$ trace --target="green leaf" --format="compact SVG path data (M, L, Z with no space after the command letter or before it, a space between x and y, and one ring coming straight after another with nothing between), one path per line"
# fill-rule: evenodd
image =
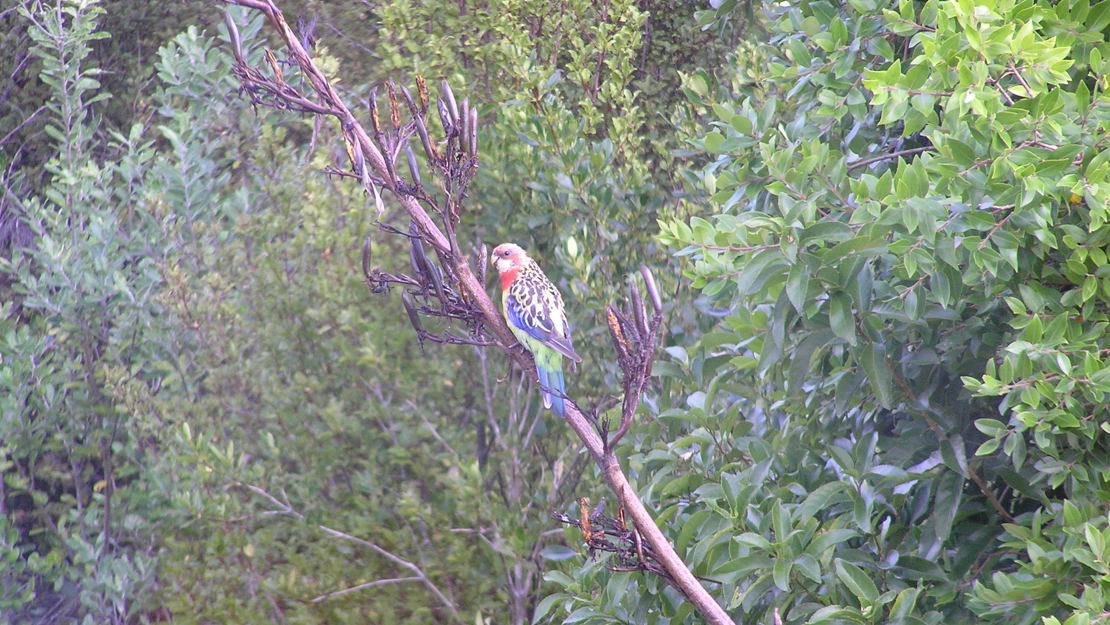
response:
M760 535L752 532L745 532L734 537L733 540L738 543L750 547L759 551L770 552L772 549L772 545L767 539Z
M861 364L865 371L874 393L880 404L885 408L891 408L894 403L894 391L892 385L892 374L886 361L884 352L881 344L867 344L862 351Z
M815 352L835 338L833 332L827 329L822 329L811 333L804 338L794 350L789 369L787 388L791 393L797 394L803 392L803 387L809 373L812 357Z
M762 250L749 257L743 270L737 276L735 280L739 294L744 295L749 295L762 289L768 278L775 273L779 272L786 261L778 250Z
M878 599L879 591L873 580L860 567L838 557L835 561L835 566L838 579L857 597L862 605L867 606L873 605Z
M791 303L799 314L804 314L804 310L810 277L810 271L804 262L797 262L791 267L786 284L786 291Z
M906 588L899 592L890 610L889 617L893 622L899 619L905 619L913 615L915 605L918 597L922 590L921 588Z
M532 621L533 625L540 623L557 603L568 600L570 598L567 594L555 593L544 597L536 606L533 613L533 617Z
M901 555L898 560L896 569L903 578L913 580L928 580L942 582L946 582L950 579L945 570L940 567L937 563L917 556Z
M573 258L578 256L578 244L574 236L568 236L566 240L567 253L569 257Z
M827 550L843 542L859 536L859 533L855 530L840 528L836 528L820 533L814 539L806 548L806 552L810 553L816 557L821 558Z
M562 545L551 545L541 550L540 556L547 560L558 561L569 559L578 555L574 550Z
M986 456L992 454L999 448L1002 439L992 438L985 441L976 449L975 456Z
M838 605L829 605L821 608L814 612L806 623L808 625L819 625L825 623L835 623L852 622L864 624L871 623L870 619L864 617L859 610Z
M1095 527L1090 524L1085 524L1084 530L1086 541L1091 550L1096 558L1100 560L1105 560L1110 553L1107 553L1107 543L1105 535Z
M836 265L848 258L856 256L876 256L884 253L888 249L885 239L861 237L842 242L821 254L822 263L828 265Z
M968 476L968 470L965 445L961 436L957 434L953 434L948 436L941 447L942 458L946 466L955 471L965 478Z
M934 513L931 518L936 538L942 544L948 540L954 520L963 500L963 490L964 478L956 472L944 472L937 480L936 492L934 503Z
M772 570L772 575L775 585L784 592L790 590L790 574L792 567L792 562L785 559L779 558L775 560Z
M837 336L846 340L851 344L855 345L856 339L854 317L852 312L850 299L845 295L841 293L837 293L830 297L829 304L829 313L830 325L833 331Z
M795 514L798 521L803 522L808 520L824 509L833 501L839 501L844 498L836 497L849 487L843 481L832 481L821 485L808 494L803 502L798 508Z
M982 418L976 420L974 424L977 429L984 434L991 437L998 436L1004 433L1007 429L1004 423L995 419L989 418Z

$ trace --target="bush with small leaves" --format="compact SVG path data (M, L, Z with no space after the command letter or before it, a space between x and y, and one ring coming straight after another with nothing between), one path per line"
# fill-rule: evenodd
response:
M691 259L687 274L722 319L720 331L703 338L696 350L735 391L694 394L678 418L692 420L731 408L757 423L772 423L771 440L759 433L737 468L750 472L767 460L778 485L775 507L748 506L738 520L706 503L690 508L733 534L726 547L708 548L715 557L767 554L771 572L723 565L745 608L779 609L785 622L1036 622L1087 622L1103 615L1105 451L1107 367L1105 362L1107 209L1110 205L1105 130L1110 122L1105 62L1110 9L1083 0L1055 5L934 0L923 2L856 1L774 6L767 15L768 44L739 52L732 82L692 73L686 83L690 103L706 115L707 126L689 142L708 162L691 177L710 208L702 218L662 221L662 240ZM848 530L825 559L803 557L806 540ZM814 457L803 481L774 466L808 454ZM761 483L745 474L732 489L745 494ZM750 526L782 505L781 522ZM693 448L695 459L719 434ZM789 446L772 444L801 431Z

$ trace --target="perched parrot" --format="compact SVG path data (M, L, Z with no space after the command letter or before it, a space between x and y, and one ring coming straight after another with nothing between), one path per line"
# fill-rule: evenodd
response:
M492 260L501 277L503 313L510 328L521 344L531 352L535 360L544 406L551 409L559 416L565 416L565 384L562 366L564 357L576 362L582 362L573 347L561 295L532 258L520 247L511 243L504 243L494 248Z

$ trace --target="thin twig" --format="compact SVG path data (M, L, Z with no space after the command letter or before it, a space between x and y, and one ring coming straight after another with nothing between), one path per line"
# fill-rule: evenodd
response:
M1014 518L1005 508L986 482L968 462L966 468L968 476L976 485L1003 519L1010 523L1014 522ZM890 360L884 356L884 362L908 400L916 397L908 382ZM942 443L949 443L949 437L940 425L927 414L922 414L929 428Z
M848 171L861 167L869 165L876 162L896 158L903 156L929 151L935 151L934 146L924 146L922 147L907 149L889 153L882 154L862 159L857 160L847 164Z
M325 600L380 585L398 583L412 582L416 581L423 582L422 578L414 576L410 577L383 579L358 585L318 596L309 601L312 603L318 603Z
M2 146L14 135L21 129L32 121L41 113L46 110L46 105L41 106L24 119L18 124L6 135L0 140L0 146Z
M316 526L323 531L336 537L351 541L369 548L379 554L397 564L414 572L420 580L440 601L456 619L460 616L454 605L425 574L421 568L410 562L394 554L372 542L323 525Z
M410 570L415 574L414 581L419 581L438 598L455 620L459 620L459 615L456 607L425 574L421 568L368 540L360 538L324 525L315 526L326 533L338 538L344 539L369 548L375 552L398 565ZM279 500L264 489L250 484L237 483L271 502L277 509L264 512L264 514L283 514L295 517L299 520L305 521L304 515L294 509L284 491L282 491L283 501ZM321 600L332 594L319 597L313 601Z

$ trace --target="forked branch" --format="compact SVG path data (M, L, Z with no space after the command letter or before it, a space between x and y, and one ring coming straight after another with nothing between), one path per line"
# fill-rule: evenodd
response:
M311 600L314 604L329 598L388 583L400 583L413 581L420 582L431 592L455 620L459 620L459 614L455 605L425 573L420 567L383 548L371 541L351 535L324 525L316 525L318 529L334 537L350 541L368 548L392 562L413 572L413 577L384 579L347 588L322 595ZM268 501L273 507L262 513L266 515L284 515L293 517L300 521L305 521L305 516L294 508L283 488L281 494L283 499L279 499L264 489L251 484L237 483Z

